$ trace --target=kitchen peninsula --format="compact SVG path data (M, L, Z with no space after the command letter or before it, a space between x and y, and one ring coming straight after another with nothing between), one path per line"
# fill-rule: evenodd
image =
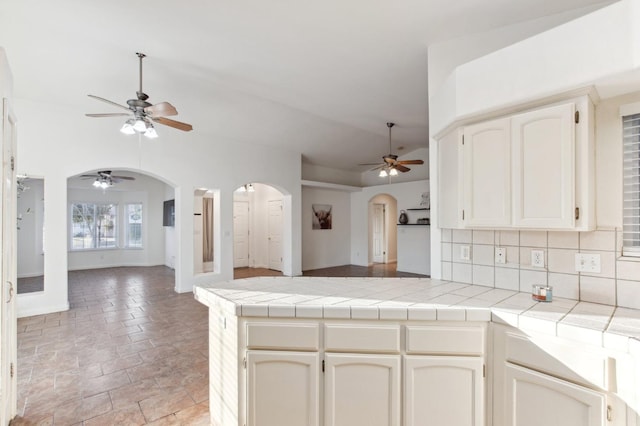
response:
M461 425L635 425L640 405L640 311L557 298L551 303L536 303L528 293L437 280L413 278L366 278L265 277L196 286L195 298L209 307L210 387L211 425L413 425L436 424ZM531 417L530 397L547 408Z

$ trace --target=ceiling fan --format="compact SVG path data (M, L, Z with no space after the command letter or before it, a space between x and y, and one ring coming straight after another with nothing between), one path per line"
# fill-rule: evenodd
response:
M116 107L127 110L127 113L111 113L85 114L89 117L107 117L130 116L121 129L121 133L130 134L141 133L150 138L155 138L158 136L152 123L153 122L175 128L184 131L190 131L193 129L192 125L167 118L165 116L174 116L178 114L174 106L167 102L162 102L154 105L147 101L149 97L142 89L142 59L147 56L143 53L136 53L139 59L139 74L140 84L136 99L131 99L127 101L127 106L122 105L104 98L93 95L88 95L89 97L109 104Z
M367 165L367 166L376 165L369 171L380 170L379 177L396 176L399 171L404 173L412 170L404 165L412 165L414 164L419 165L424 164L424 160L402 160L398 161L398 156L391 153L391 128L396 124L388 121L386 124L389 130L389 151L390 153L382 157L384 162L380 163L361 163L360 166Z
M94 179L93 186L97 188L105 189L109 187L113 186L114 183L118 183L124 180L135 180L135 177L125 176L120 176L112 175L112 171L108 170L99 171L94 174L85 174L80 176L81 179Z

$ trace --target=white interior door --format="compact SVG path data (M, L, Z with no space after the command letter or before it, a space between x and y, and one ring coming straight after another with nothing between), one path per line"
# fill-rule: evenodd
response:
M385 263L386 253L385 213L385 205L376 203L373 204L372 233L372 261L376 263Z
M1 257L2 293L0 299L0 312L0 395L2 403L0 411L0 424L5 425L16 415L16 401L17 389L16 382L17 321L16 312L16 274L17 268L14 253L16 245L16 218L15 165L16 120L10 110L8 100L4 98L3 103L2 156L2 181L0 187L0 196L2 200L2 207L0 214L2 227L0 227L2 252Z
M233 216L234 236L234 268L241 267L249 267L249 205L248 201L235 201L234 204Z
M282 200L270 200L268 203L268 259L269 269L280 271L282 270L282 230L283 226L282 219Z

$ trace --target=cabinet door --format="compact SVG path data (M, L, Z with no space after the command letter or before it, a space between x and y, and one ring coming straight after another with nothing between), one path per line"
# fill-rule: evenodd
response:
M507 363L505 375L506 382L505 403L506 417L506 426L603 426L607 424L606 415L606 400L605 395L596 391L531 370Z
M325 415L325 425L330 426L400 426L400 355L334 354L326 354L325 363L325 389L324 393Z
M514 226L522 228L573 228L575 221L575 126L574 119L575 105L570 103L513 116L511 120L513 156L513 170Z
M502 227L511 225L511 164L510 119L500 119L465 127L463 151L464 161L464 218L465 226L472 227Z
M404 426L484 426L484 396L483 359L478 357L428 356L406 356L404 362Z
M451 229L462 228L462 157L462 130L456 129L438 141L438 201L437 205L438 209L437 223L439 228Z
M248 351L247 356L247 425L254 426L319 426L319 357L318 353L312 353L257 351Z

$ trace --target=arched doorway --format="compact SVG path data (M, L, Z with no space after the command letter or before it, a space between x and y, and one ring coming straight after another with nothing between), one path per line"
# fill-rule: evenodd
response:
M283 239L285 225L284 220L284 194L273 186L259 183L248 183L239 187L234 191L233 202L233 228L234 248L233 252L234 278L242 278L252 276L275 275L282 275L284 258Z
M67 261L67 271L73 271L130 266L154 266L163 265L173 270L175 276L177 249L177 235L175 231L175 210L167 207L173 205L175 190L173 186L155 177L136 171L121 169L102 169L85 172L67 179L68 228L67 233L69 249Z

